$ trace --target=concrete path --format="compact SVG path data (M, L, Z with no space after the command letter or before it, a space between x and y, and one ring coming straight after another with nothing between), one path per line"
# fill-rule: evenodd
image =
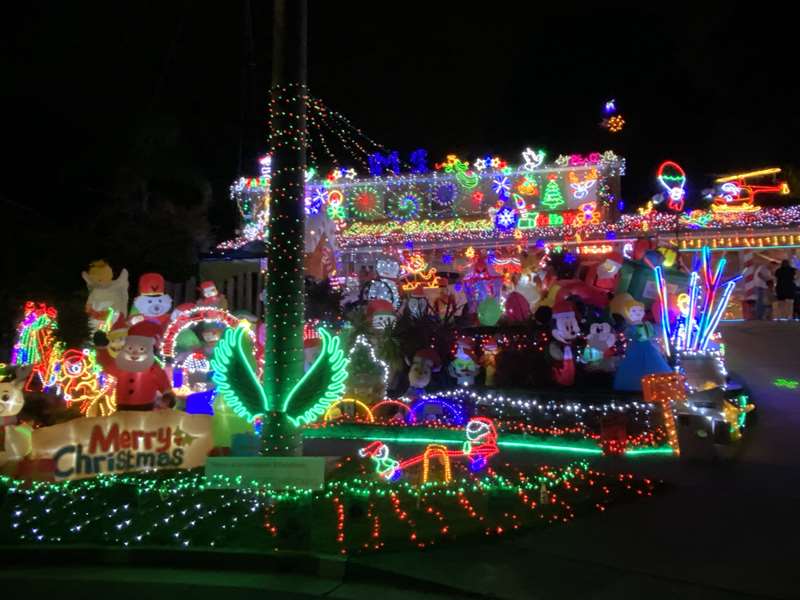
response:
M535 599L576 598L688 598L719 599L755 597L774 598L800 598L800 580L796 547L800 526L800 388L793 390L773 386L775 378L800 379L800 325L793 323L743 323L727 326L724 331L728 352L728 368L746 381L758 406L758 423L749 431L737 461L718 464L686 464L664 459L619 463L603 462L603 469L623 468L666 480L670 488L655 498L629 505L613 507L606 513L502 542L488 542L468 548L452 545L424 553L387 553L363 559L383 568L415 573L419 576L495 597Z

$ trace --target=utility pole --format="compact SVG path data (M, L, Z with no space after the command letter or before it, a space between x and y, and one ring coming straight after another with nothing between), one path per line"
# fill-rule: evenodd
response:
M292 453L297 445L286 420L284 403L293 387L303 377L304 273L304 207L307 134L306 115L307 87L307 0L274 0L273 63L270 109L270 149L272 156L271 188L264 312L266 327L263 379L263 388L277 410L266 419L262 450L266 453Z

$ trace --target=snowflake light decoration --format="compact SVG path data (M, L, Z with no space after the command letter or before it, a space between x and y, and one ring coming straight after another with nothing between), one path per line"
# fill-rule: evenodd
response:
M510 231L516 227L519 218L516 210L505 207L496 212L494 222L497 229L504 232Z
M497 193L498 197L502 199L506 199L510 190L510 182L507 176L498 175L494 178L493 183L493 190Z

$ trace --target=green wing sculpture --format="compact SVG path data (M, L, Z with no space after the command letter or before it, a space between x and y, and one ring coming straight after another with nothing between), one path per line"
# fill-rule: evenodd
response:
M321 351L315 362L290 392L284 401L282 410L289 413L288 417L295 426L312 423L324 414L329 406L334 402L342 398L348 373L347 368L348 362L341 347L340 338L332 336L324 329L320 327L319 331L322 340Z
M269 410L269 403L258 377L247 327L228 328L215 348L211 362L213 373L212 379L229 406L237 415L244 418L250 423L258 416Z
M227 330L215 348L211 363L213 374L212 378L221 394L234 412L251 423L258 416L277 409L275 401L268 398L258 377L250 341L245 326ZM299 426L311 423L321 417L332 403L342 398L345 388L348 361L345 357L339 338L320 328L320 334L322 342L320 355L283 401L278 411L286 413L292 425Z

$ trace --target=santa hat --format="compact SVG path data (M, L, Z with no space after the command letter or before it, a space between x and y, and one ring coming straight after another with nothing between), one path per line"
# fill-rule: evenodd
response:
M381 299L370 300L367 306L367 317L371 320L378 316L394 315L395 311L393 305L389 301Z
M552 313L553 318L575 316L574 306L569 302L563 300L559 301L553 306Z
M426 348L420 350L415 353L414 358L419 358L431 361L434 369L438 368L441 364L441 360L438 353L434 350L430 348Z
M146 273L140 277L138 286L140 295L151 296L159 296L165 294L165 281L162 275L155 273Z
M210 297L218 294L218 292L215 283L212 281L204 281L200 283L200 284L198 289L204 297Z
M145 320L137 323L129 328L128 333L128 337L133 336L151 338L156 338L160 336L161 330L160 326L155 322Z

